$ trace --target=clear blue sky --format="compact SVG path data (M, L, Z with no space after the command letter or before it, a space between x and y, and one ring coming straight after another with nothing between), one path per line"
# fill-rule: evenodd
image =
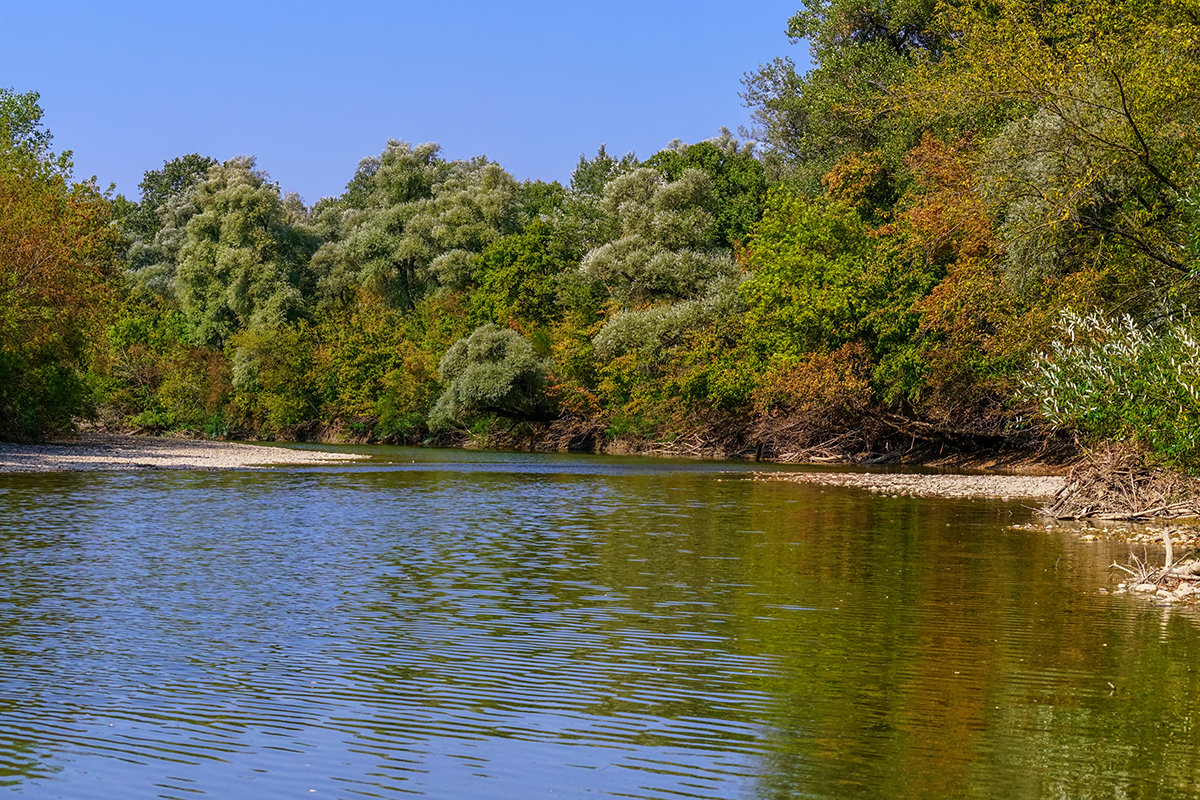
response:
M511 2L344 0L340 2L173 2L12 2L3 4L4 45L0 49L0 87L38 92L57 149L74 150L77 177L94 176L132 197L144 171L184 153L198 152L222 159L248 153L288 191L298 191L307 203L340 193L361 158L381 152L388 138L439 142L450 159L485 154L521 179L567 180L581 153L592 154L602 142L615 154L632 150L646 158L676 137L692 143L750 121L738 95L743 74L781 54L806 63L807 47L790 44L784 31L800 0L670 2L653 0Z

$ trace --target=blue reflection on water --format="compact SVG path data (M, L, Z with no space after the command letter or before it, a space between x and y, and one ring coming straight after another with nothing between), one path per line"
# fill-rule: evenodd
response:
M748 480L755 465L348 447L372 454L369 461L337 466L255 471L0 475L0 786L29 797L385 797L522 798L539 795L657 798L1190 797L1200 791L1200 734L1184 710L1200 691L1200 638L1186 615L1166 617L1095 593L1114 554L1104 548L1005 527L1026 511L1013 504L873 497L850 490Z
M682 490L693 507L696 477L712 480L714 466L487 455L467 461L459 454L402 451L365 466L271 472L8 476L0 507L0 571L10 589L1 636L3 643L0 778L27 792L99 797L305 794L388 796L405 791L457 797L525 797L532 787L636 796L725 796L747 779L761 696L738 677L763 659L727 652L710 607L653 611L629 606L628 588L603 576L611 534L625 540L634 521L656 534L679 534L686 517L659 503Z

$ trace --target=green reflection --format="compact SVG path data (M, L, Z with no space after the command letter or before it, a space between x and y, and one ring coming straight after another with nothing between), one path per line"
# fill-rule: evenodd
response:
M876 497L849 490L753 481L715 466L490 454L475 464L379 458L372 467L284 472L7 478L0 496L0 577L10 594L0 610L0 730L0 781L50 790L97 765L126 782L149 787L170 778L216 796L251 769L262 787L287 794L286 774L311 766L315 787L367 796L399 791L458 796L511 796L577 781L602 795L793 798L1090 797L1182 798L1198 795L1200 742L1193 715L1200 628L1188 610L1147 608L1098 592L1114 554L1107 546L1007 528L1028 513L1014 504Z

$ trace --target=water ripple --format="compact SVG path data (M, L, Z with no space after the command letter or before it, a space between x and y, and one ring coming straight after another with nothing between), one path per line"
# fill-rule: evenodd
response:
M962 529L995 535L1003 526L980 504L894 504L737 479L737 469L694 463L380 450L373 464L283 472L8 476L0 480L0 782L32 796L116 797L281 796L522 798L538 793L646 798L688 797L1005 796L1004 767L1017 764L1047 785L1083 786L1085 762L1066 755L1038 767L1017 740L1044 739L1068 723L1095 731L1101 674L1071 641L1163 638L1150 624L1124 618L1086 635L1062 614L1042 613L1079 587L1029 579L1028 563L1052 563L1085 581L1097 580L1087 564L1064 565L1061 541L1000 538L987 555ZM938 746L947 729L956 736L962 753ZM1196 681L1176 676L1173 697L1192 690ZM1108 755L1113 776L1132 774Z

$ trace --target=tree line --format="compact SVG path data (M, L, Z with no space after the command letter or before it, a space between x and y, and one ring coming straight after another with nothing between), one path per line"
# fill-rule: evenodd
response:
M361 162L341 195L307 206L245 156L223 161L190 153L145 173L137 203L73 178L69 154L55 154L35 94L0 89L0 431L35 438L91 417L111 426L227 437L302 438L333 435L388 442L485 440L597 447L616 441L659 445L701 441L727 452L793 457L1005 444L1035 448L1055 438L1135 440L1167 463L1187 467L1200 463L1200 334L1192 317L1200 259L1200 11L1194 0L805 0L787 32L812 50L807 73L782 56L744 77L744 98L756 121L743 143L727 132L697 144L675 143L644 160L600 150L580 160L568 183L518 180L488 159L448 160L436 145L394 141Z

